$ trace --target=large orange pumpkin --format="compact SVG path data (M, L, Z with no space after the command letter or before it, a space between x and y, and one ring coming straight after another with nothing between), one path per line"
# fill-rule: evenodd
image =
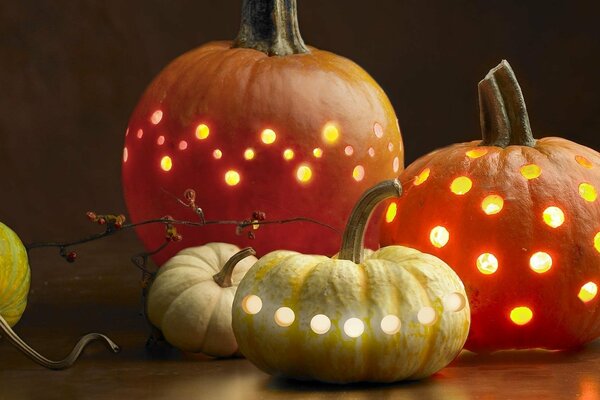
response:
M600 282L600 205L596 188L600 188L600 156L596 151L562 138L551 137L535 140L532 135L523 96L510 65L504 61L479 84L480 106L483 141L456 144L424 156L408 167L400 176L406 191L401 199L389 205L381 230L381 245L401 244L436 255L453 267L465 284L472 311L472 325L466 347L477 352L515 348L533 348L564 349L578 346L600 336L600 304L597 293Z
M235 42L212 42L184 54L170 64L158 75L145 92L131 117L126 134L122 168L124 193L131 219L135 222L168 214L178 219L190 219L190 213L165 192L180 195L187 187L197 190L197 202L209 219L245 219L256 210L265 211L269 220L300 216L313 218L342 230L345 217L365 189L384 179L395 177L403 165L403 146L396 117L386 94L365 71L350 60L328 52L305 46L298 30L295 0L244 0L240 34ZM160 264L182 248L210 241L226 241L242 246L252 245L260 255L271 250L286 248L304 252L331 254L336 251L340 235L321 226L303 223L296 226L266 226L261 228L252 242L245 236L236 236L233 227L220 225L202 228L181 228L184 241L158 254L154 259ZM159 227L143 226L137 231L147 248L157 248L164 240L164 231ZM375 234L370 243L378 242Z

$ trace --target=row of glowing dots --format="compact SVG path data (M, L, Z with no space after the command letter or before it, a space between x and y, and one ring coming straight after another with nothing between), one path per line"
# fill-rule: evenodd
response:
M452 293L444 298L443 304L446 311L454 312L458 312L464 309L466 305L466 299L461 293ZM292 325L296 319L294 311L288 307L279 307L274 314L274 322L281 327L288 327ZM327 333L331 328L331 320L325 314L318 314L313 316L310 322L310 327L313 332L320 335ZM360 318L353 317L346 320L343 325L344 332L348 336L354 338L361 336L365 328L364 322ZM380 323L380 327L383 332L389 335L395 334L399 332L401 327L401 322L400 317L390 314L383 317ZM262 302L261 298L255 295L247 295L242 302L242 308L247 314L254 315L260 312L262 308ZM436 323L438 316L435 310L431 307L426 306L421 308L417 314L417 319L423 326L430 326Z

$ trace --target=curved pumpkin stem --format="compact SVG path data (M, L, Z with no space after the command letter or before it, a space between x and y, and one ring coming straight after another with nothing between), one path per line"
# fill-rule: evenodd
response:
M242 15L240 30L234 43L233 47L254 49L265 53L271 56L275 55L280 56L305 53L309 52L301 36L298 25L296 0L243 0Z
M240 261L247 257L251 255L256 255L255 250L251 247L247 247L234 254L225 264L219 272L213 276L214 281L220 286L224 288L233 286L232 279L232 274L235 267Z
M480 121L483 138L480 146L496 146L504 148L510 145L531 146L536 145L532 134L528 115L523 95L513 70L505 59L498 66L491 70L478 85L480 112Z
M120 347L103 334L93 333L83 336L75 346L69 355L64 360L58 361L53 361L46 358L41 355L34 350L17 335L3 317L0 314L0 331L4 332L8 341L33 361L46 368L54 370L60 370L68 368L73 365L78 358L85 347L91 342L97 340L102 340L106 342L114 353L120 352Z
M355 205L348 220L342 239L342 245L339 254L339 259L350 260L357 264L363 261L365 231L371 216L377 205L384 200L395 197L399 197L402 192L400 182L396 179L383 181L365 192Z

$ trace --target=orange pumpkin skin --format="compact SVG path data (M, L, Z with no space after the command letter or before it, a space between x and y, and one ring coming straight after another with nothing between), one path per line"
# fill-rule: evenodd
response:
M598 152L562 138L549 137L537 140L534 146L510 145L504 148L495 146L481 146L478 141L453 145L433 152L415 161L399 177L406 192L396 203L397 210L394 218L393 204L382 222L380 240L382 246L398 244L433 254L448 263L465 283L472 314L472 324L466 348L480 352L517 348L567 349L579 346L600 336L600 302L592 288L582 295L586 302L578 298L583 285L590 282L600 286L600 233L600 202L590 188L580 194L579 185L585 182L600 190L600 156ZM537 252L544 252L551 256L552 264L547 272L534 272L529 260ZM528 307L532 313L531 321L518 326L511 318L511 311L518 307ZM454 194L450 187L457 177L468 177L473 185L463 194ZM490 274L489 263L480 262L485 274L478 267L477 258L484 253L493 254L497 260L497 270ZM430 237L435 227L445 227L449 233L447 243L442 246L444 237ZM555 214L547 213L548 224L544 219L544 211L551 206L558 207L564 214L564 222ZM503 205L483 203L490 194L503 198ZM522 167L533 164L540 168L540 175L529 174L527 169L521 172ZM401 230L395 221L403 221Z
M169 215L177 219L193 219L193 215L164 191L180 196L188 187L197 191L197 203L205 212L207 219L245 220L256 210L265 211L269 220L301 216L312 218L342 230L346 216L362 192L379 181L395 177L403 165L403 145L395 113L385 93L367 73L352 61L328 52L311 48L309 53L270 57L256 49L232 48L232 42L213 42L182 55L163 70L144 93L130 120L126 136L122 174L125 199L133 222ZM236 236L234 226L224 226L180 229L185 240L157 254L154 259L159 265L182 248L208 241L221 240L243 246L252 245L259 254L282 248L321 254L333 254L339 245L339 234L321 226L304 223L296 225L262 227L251 242L245 235ZM154 249L164 242L164 229L145 226L137 230L147 249ZM340 135L332 142L325 138L324 127L333 123ZM264 129L272 129L277 136L273 144L265 144L260 138ZM299 182L298 169L308 165L312 173L309 182ZM228 170L239 173L239 183L230 187L225 180ZM195 131L201 123L209 128L208 138L198 139ZM171 157L171 169L165 172L161 167L161 160L166 156ZM247 148L254 150L254 158L247 160L243 157ZM291 161L284 158L286 148L295 152ZM370 245L378 243L376 235L370 238ZM221 151L221 159L214 158L214 151Z

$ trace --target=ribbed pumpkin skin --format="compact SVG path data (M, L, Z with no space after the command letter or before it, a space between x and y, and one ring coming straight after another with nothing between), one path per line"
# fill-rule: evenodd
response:
M160 268L148 294L147 305L148 317L152 324L161 330L168 342L183 351L204 353L212 356L225 357L235 354L238 348L231 327L231 306L237 285L248 270L257 260L252 256L245 258L236 265L232 275L232 287L222 288L213 279L213 275L218 273L229 258L240 250L237 246L224 243L209 243L203 246L185 249L169 260Z
M0 222L0 314L7 322L12 327L19 321L27 305L27 296L29 292L30 284L30 270L28 262L27 252L20 239L10 228Z
M460 293L466 297L462 283L447 265L435 257L402 246L391 246L375 252L358 265L350 261L330 259L324 256L304 255L289 251L275 251L262 258L250 270L240 284L233 305L233 328L242 353L251 361L266 372L301 379L314 379L327 382L342 383L363 381L386 382L426 377L447 365L460 351L468 334L470 315L468 304L459 312L444 311L443 297L452 293ZM343 323L352 316L361 319L365 325L364 333L357 338L351 338L343 332ZM310 321L316 314L324 314L330 318L332 325L327 333L319 335L310 330ZM394 314L401 319L401 331L392 335L385 334L380 327L381 319L388 314ZM281 327L274 322L274 314L279 307L290 307L295 313L295 320L290 327ZM418 322L417 314L423 306L433 307L439 316L435 325L425 326ZM242 302L247 295L256 295L262 299L262 308L257 314L251 315L243 311Z

